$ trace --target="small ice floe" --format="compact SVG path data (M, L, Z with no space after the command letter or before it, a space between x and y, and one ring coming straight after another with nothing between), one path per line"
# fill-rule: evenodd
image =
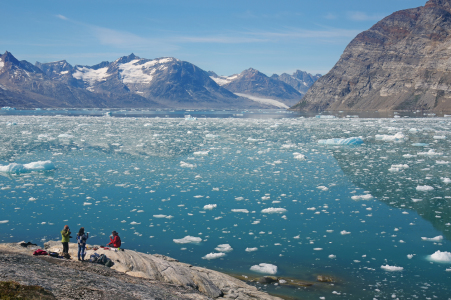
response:
M426 147L430 145L427 143L413 143L412 146L417 147Z
M248 252L253 252L258 250L258 248L256 247L252 247L254 248L246 248L245 251Z
M330 189L325 186L317 186L317 189L319 189L323 191L327 191Z
M134 221L133 221L129 224L132 225L139 225L142 224Z
M201 258L204 259L208 259L206 260L216 259L222 257L226 255L225 253L210 253Z
M306 156L302 154L295 152L294 154L293 152L294 158L295 159L299 160L301 161L306 160Z
M228 244L222 244L218 245L215 249L216 251L221 252L229 252L233 250L233 248Z
M205 210L211 210L217 207L217 204L209 204L207 205L206 205L202 208Z
M417 186L416 189L418 191L422 191L424 192L433 190L435 189L431 186L425 185L423 186Z
M11 163L8 165L4 166L0 166L0 172L9 173L20 173L36 171L46 171L55 169L55 167L53 163L49 160L47 161L41 161L33 162L26 164Z
M36 201L37 199L38 198L31 197L30 196L29 201Z
M363 141L362 137L352 137L348 138L338 138L326 139L318 140L318 144L327 145L360 145L364 142Z
M401 271L405 268L402 267L394 266L385 265L382 265L381 268L387 271L393 272L396 271Z
M391 167L387 170L390 172L398 172L405 169L407 169L410 167L406 164L393 164L395 165L391 165Z
M260 198L263 200L263 201L271 199L270 198L270 196L264 196Z
M407 139L405 135L403 133L399 132L394 135L375 135L375 139L378 140L386 141L391 142L401 142Z
M408 254L407 257L408 259L412 259L415 254Z
M191 236L188 235L181 239L173 239L173 242L180 244L185 244L192 243L196 244L201 242L203 238Z
M433 139L438 140L445 140L446 138L446 136L433 136Z
M235 197L236 202L237 201L241 201L244 200L244 197Z
M417 155L408 154L404 154L403 157L406 158L410 158L417 157Z
M440 242L443 240L443 236L441 235L431 238L423 237L420 238L424 241Z
M307 208L307 210L310 210L313 211L317 209L314 207L309 207L311 208Z
M363 195L355 195L351 197L351 199L356 201L361 200L369 200L373 199L373 196L370 194L367 194Z
M347 235L351 233L352 232L349 232L345 230L344 230L339 233L342 235Z
M313 248L314 251L321 251L324 249L322 248Z
M197 151L193 153L193 155L202 156L207 156L209 155L209 151Z
M9 220L2 220L1 219L0 224L4 224L9 222Z
M286 209L282 208L275 208L271 207L269 208L264 209L260 212L265 213L283 213L287 211Z
M75 137L73 135L67 134L62 134L58 135L58 138L64 138L69 139Z
M439 156L444 154L440 152L440 153L434 151L436 150L432 149L431 149L427 152L421 152L417 153L418 155L423 156Z
M422 201L422 199L418 199L413 198L411 199L413 203L414 201L414 203Z
M83 206L88 206L93 204L89 202L85 202L84 201Z
M451 179L449 178L447 178L441 177L442 182L446 184L447 184L451 183Z
M154 218L166 218L167 216L168 215L160 214L156 214L158 215L153 215Z
M258 264L260 265L255 265L251 266L250 270L253 271L260 273L275 275L277 272L277 266L271 264L263 263Z
M180 162L180 167L191 168L197 167L195 166L197 165L188 163L181 161Z
M328 258L333 259L337 258L335 257L337 256L332 254L328 256Z
M442 252L439 250L433 254L427 257L427 259L434 262L443 263L451 263L451 253L446 251Z
M438 161L437 159L436 164L442 165L446 165L450 163L449 161L439 160Z
M196 198L202 198L205 196L201 195L197 195L192 197Z
M246 209L231 209L232 212L244 213L248 213L250 212Z

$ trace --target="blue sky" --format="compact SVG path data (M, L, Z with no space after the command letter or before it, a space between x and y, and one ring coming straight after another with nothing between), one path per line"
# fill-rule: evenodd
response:
M348 43L360 32L369 28L379 20L395 11L424 5L427 0L380 0L376 1L362 0L271 1L259 0L200 1L178 0L153 1L135 0L79 0L75 1L63 0L15 0L3 2L0 11L0 24L2 31L0 38L0 52L9 51L20 60L48 62L66 59L70 64L93 65L105 60L113 61L132 52L141 57L150 59L169 56L190 62L205 70L215 71L219 75L231 75L252 67L268 75L294 72L299 69L314 73L326 74L337 61Z

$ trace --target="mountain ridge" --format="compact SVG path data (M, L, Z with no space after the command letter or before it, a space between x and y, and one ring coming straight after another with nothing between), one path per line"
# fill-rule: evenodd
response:
M72 65L65 60L43 63L37 61L34 65L26 61L19 61L7 50L0 58L0 106L41 107L54 107L69 108L73 107L126 108L213 108L229 109L240 108L274 108L291 106L301 98L302 94L287 83L267 76L257 70L251 68L240 73L239 80L225 87L217 82L218 76L213 72L207 72L188 62L171 57L162 57L154 59L140 58L133 53L120 57L113 62L105 61L92 66ZM262 98L269 98L268 101L261 101Z
M348 111L377 110L382 111L405 110L451 111L451 56L448 50L451 46L451 0L430 0L424 6L398 11L384 18L369 29L358 34L348 45L338 61L328 74L324 75L311 87L302 100L290 109L309 111L339 110Z

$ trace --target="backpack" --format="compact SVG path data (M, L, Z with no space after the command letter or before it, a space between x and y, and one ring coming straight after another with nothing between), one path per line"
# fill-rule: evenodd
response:
M96 262L100 264L105 265L109 259L107 257L105 254L101 254L99 258L98 258Z
M58 257L58 253L56 252L51 252L50 251L49 256L55 257Z

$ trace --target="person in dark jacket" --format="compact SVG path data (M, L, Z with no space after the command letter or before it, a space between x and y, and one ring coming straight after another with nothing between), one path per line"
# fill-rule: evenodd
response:
M116 231L113 231L112 234L112 236L110 236L110 244L109 242L108 246L119 248L121 245L121 240Z
M69 245L68 245L70 240L71 236L70 237L71 232L68 225L65 225L63 230L61 231L62 239L63 249L63 253L68 253L69 251Z
M86 242L89 237L89 233L86 233L85 235L84 228L85 227L81 227L77 235L78 249L78 258L79 262L80 260L84 261L86 245ZM81 256L81 260L80 258Z

